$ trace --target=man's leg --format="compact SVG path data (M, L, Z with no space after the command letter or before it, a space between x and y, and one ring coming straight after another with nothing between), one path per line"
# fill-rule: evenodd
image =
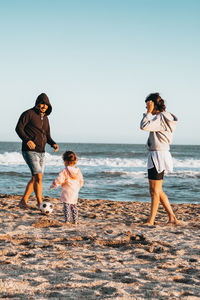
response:
M45 156L44 153L39 153L31 151L26 151L22 153L25 160L31 171L32 175L32 177L28 184L27 184L25 192L23 197L19 204L19 206L23 208L27 207L27 203L30 195L34 190L37 200L38 204L38 208L39 208L42 202L42 174L44 170L44 160Z
M42 203L42 173L37 174L33 175L34 179L34 183L33 186L35 194L37 199L38 207L39 208Z
M33 175L31 179L28 183L25 190L23 197L20 202L19 205L22 209L23 208L29 207L27 205L28 200L30 196L34 190L34 178Z

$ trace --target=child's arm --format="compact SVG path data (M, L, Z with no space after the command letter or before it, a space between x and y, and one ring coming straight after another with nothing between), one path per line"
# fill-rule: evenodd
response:
M50 189L56 188L60 185L66 180L65 172L64 170L60 172L58 176L52 183L50 187Z
M84 182L83 177L83 176L80 170L79 171L79 177L80 189L82 187Z

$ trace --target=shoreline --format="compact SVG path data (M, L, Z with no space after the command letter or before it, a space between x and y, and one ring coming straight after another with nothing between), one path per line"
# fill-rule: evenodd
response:
M105 201L117 203L142 203L146 204L145 203L150 205L151 203L150 195L149 194L149 199L146 201L125 200L115 200L111 199L95 198L79 198L80 201L101 201L101 202ZM177 206L182 205L195 205L200 206L200 199L199 202L173 202L169 200L171 205ZM19 199L23 197L23 194L18 194L12 193L14 194L8 194L0 193L0 199L3 197L9 197L7 198L14 197L19 198ZM60 197L47 196L43 195L43 201L46 199L50 201L57 201L54 203L59 203L60 201ZM30 196L30 201L34 201L35 197L36 196ZM33 207L35 206L33 205L32 205ZM160 205L161 207L161 204Z
M160 205L156 220L156 226L146 226L142 225L147 219L150 209L150 203L144 202L127 202L123 201L79 199L79 225L64 226L64 217L62 203L56 198L44 197L54 203L54 210L51 216L43 216L36 208L36 200L31 196L29 203L32 209L22 210L18 206L21 195L10 195L0 194L0 209L1 222L0 235L0 254L1 273L0 280L0 297L11 297L15 299L68 299L167 299L171 298L190 299L199 299L200 287L200 204L171 204L179 221L179 225L166 225L167 215Z

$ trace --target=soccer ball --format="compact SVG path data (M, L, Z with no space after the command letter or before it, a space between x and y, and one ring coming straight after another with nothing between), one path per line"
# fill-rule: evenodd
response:
M53 204L51 204L51 203L47 201L43 201L41 205L40 204L40 209L43 214L50 215L52 213L53 209Z

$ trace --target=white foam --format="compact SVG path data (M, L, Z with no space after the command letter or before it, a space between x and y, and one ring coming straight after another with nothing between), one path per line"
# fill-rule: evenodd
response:
M184 160L178 159L173 158L173 161L174 167L181 168L200 168L200 160L196 159L188 159Z
M119 176L126 178L144 178L146 173L146 172L141 171L133 172L117 171L105 171L104 173L108 175Z
M146 167L146 160L136 159L130 159L112 158L94 158L90 159L86 158L82 158L79 163L82 166L91 166L96 167L100 166L113 167Z
M45 155L45 159L46 165L51 166L64 166L62 158L59 154L59 156L57 155L52 155L46 152Z
M186 178L200 178L200 172L198 171L185 170L177 171L175 169L173 173L165 174L170 177Z
M17 152L5 152L4 154L0 154L0 165L21 165L25 164L25 162L21 153Z
M78 162L78 166L93 167L103 167L124 168L146 168L147 164L146 158L142 159L112 158L94 158L82 157ZM0 155L0 165L8 166L11 165L25 165L25 162L20 152L6 152ZM173 158L174 168L179 168L183 169L185 168L196 169L200 168L200 159L188 159L182 160ZM61 155L51 154L47 153L45 154L46 162L46 166L59 166L63 167L63 161Z

